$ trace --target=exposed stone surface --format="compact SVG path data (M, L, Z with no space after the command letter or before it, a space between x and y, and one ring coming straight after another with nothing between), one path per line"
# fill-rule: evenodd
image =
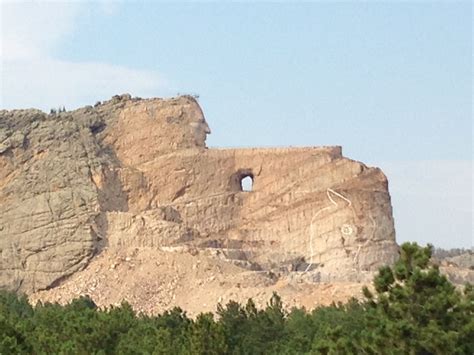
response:
M459 255L454 256L445 258L439 261L434 260L440 265L440 269L448 278L452 282L458 284L464 284L469 283L474 284L474 252L471 250Z
M79 121L70 115L50 116L34 110L1 112L0 125L1 150L0 157L0 286L16 290L29 291L44 288L51 285L56 281L84 267L92 256L97 243L96 226L95 220L100 211L97 190L90 177L93 171L101 168L100 148L97 144L85 121Z
M157 314L176 306L182 307L191 317L203 312L215 312L219 302L224 304L231 300L244 303L251 297L258 307L264 307L269 300L273 292L277 292L282 298L286 307L290 308L296 306L311 309L319 305L327 305L333 302L342 302L352 297L362 297L362 283L350 282L312 283L309 274L295 273L280 275L264 271L249 271L222 260L203 257L199 254L193 255L184 250L177 252L164 252L151 247L108 249L92 259L85 270L76 273L59 286L48 290L36 292L30 296L30 301L57 302L64 304L81 295L89 295L100 308L112 305L119 305L126 300L136 311L151 314Z
M263 274L282 279L298 279L307 284L313 282L366 282L380 265L393 262L398 254L386 177L380 170L343 157L340 147L253 149L206 149L205 138L210 131L199 105L192 97L186 96L165 100L161 99L139 100L123 94L104 103L69 112L48 115L35 110L0 111L0 236L1 264L0 287L24 291L30 293L55 286L68 289L70 297L88 291L79 287L74 292L72 287L81 275L87 278L100 260L112 260L124 250L133 249L150 274L154 272L145 257L168 260L212 260L213 265L222 265L243 280L260 280ZM241 180L249 175L253 180L252 192L242 191ZM170 275L160 279L164 284L149 287L152 293L174 278ZM117 296L103 296L115 303ZM140 271L134 271L135 277L140 277Z
M451 266L455 266L461 268L471 269L474 270L474 252L472 251L468 251L468 252L455 256L445 258L442 262L442 264L446 264Z

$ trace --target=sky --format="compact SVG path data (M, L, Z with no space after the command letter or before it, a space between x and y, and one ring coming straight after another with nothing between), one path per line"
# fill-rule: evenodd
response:
M212 132L207 141L208 147L297 146L341 145L345 156L382 169L388 177L398 242L411 241L447 248L472 247L473 242L472 9L471 2L390 1L378 2L229 2L202 2L172 3L145 1L112 1L26 2L1 0L0 109L36 107L45 111L61 106L72 109L107 99L116 94L127 93L141 97L167 97L179 94L197 94Z

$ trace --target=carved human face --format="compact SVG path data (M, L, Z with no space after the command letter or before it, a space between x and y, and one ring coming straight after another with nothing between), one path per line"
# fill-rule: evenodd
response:
M193 133L196 145L201 146L205 146L205 143L207 135L211 133L211 131L203 115L200 118L194 122L191 122L190 125L193 129Z

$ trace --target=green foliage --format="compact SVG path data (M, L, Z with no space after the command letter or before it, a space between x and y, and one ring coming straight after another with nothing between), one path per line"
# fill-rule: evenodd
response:
M429 267L429 262L432 252L432 246L421 248L415 243L406 243L402 245L400 258L392 268L384 267L374 280L374 285L377 293L375 302L371 299L371 311L374 315L372 322L374 328L373 337L380 339L380 350L389 345L395 347L402 353L444 354L449 353L465 353L474 349L472 341L474 334L469 326L472 322L473 308L468 294L463 295L441 274L436 266ZM466 293L470 292L471 287L467 286Z
M224 354L227 350L226 341L223 328L221 324L215 322L211 313L207 313L205 314L200 314L194 323L191 328L190 341L190 354L207 354L211 355Z
M0 354L245 354L472 354L474 350L474 288L467 284L462 294L439 272L438 268L429 264L432 251L430 246L422 248L413 243L402 244L400 259L392 267L384 266L374 279L373 290L363 289L365 298L361 301L353 299L345 304L335 304L308 312L304 309L294 308L289 312L285 311L280 296L274 294L264 309L259 310L251 299L244 306L232 301L224 305L217 305L217 317L210 313L199 314L193 321L178 307L157 316L137 315L128 303L100 311L89 297L81 297L65 306L47 303L32 307L25 297L6 292L0 292Z

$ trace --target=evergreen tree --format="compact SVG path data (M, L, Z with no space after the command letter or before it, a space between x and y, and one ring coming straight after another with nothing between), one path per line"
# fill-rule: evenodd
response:
M201 314L193 321L179 307L155 316L137 315L128 303L101 311L89 297L81 297L64 306L57 304L39 303L33 308L25 297L0 290L0 354L242 354L474 354L474 287L466 285L463 292L455 288L431 261L431 247L422 248L413 243L404 243L401 248L400 259L392 266L382 267L374 279L372 291L364 288L365 298L318 308L309 313L305 310L294 308L289 314L285 311L280 297L275 293L264 310L259 310L250 298L245 307L231 300L226 306L218 305L217 320L209 313Z

